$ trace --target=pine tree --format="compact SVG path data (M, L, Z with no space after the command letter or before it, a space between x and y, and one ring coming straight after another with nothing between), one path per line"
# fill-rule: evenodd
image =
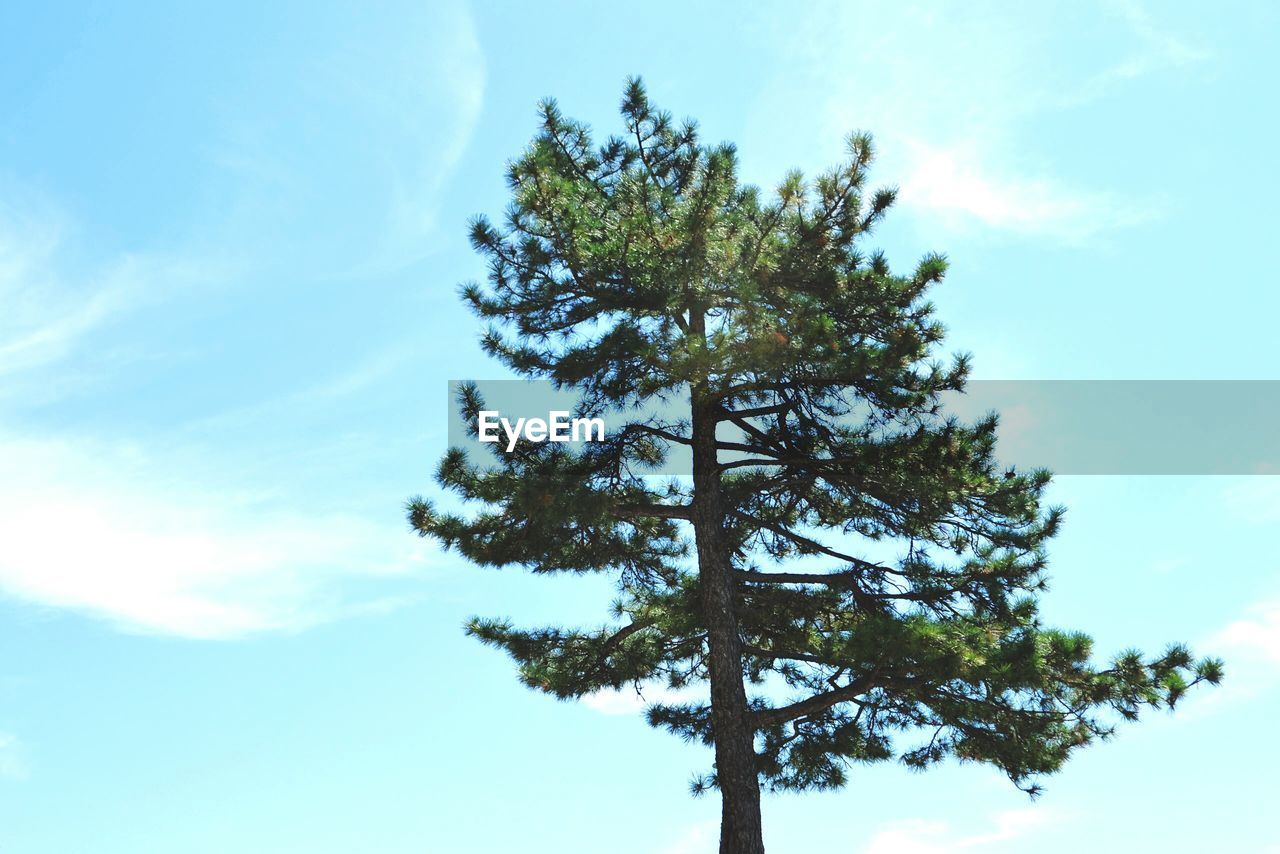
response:
M937 359L943 333L925 293L945 275L945 258L930 254L908 276L892 274L883 255L860 246L894 201L893 189L867 190L872 139L853 134L845 163L809 182L791 173L772 196L738 182L734 147L700 143L695 125L653 108L639 80L632 80L621 103L626 132L596 145L588 129L544 101L537 136L506 173L512 199L502 227L474 219L470 242L488 261L488 284L463 287L464 300L490 324L483 347L517 373L578 392L583 413L644 413L658 398L687 401L681 418L634 415L600 442L577 446L525 443L483 465L452 448L439 465L438 482L476 508L445 513L420 497L409 502L410 525L482 566L521 566L538 573L613 572L619 592L609 623L592 629L518 628L505 619L474 619L466 631L511 655L525 684L563 699L658 679L676 687L709 682L709 704L655 704L646 711L651 724L714 747L714 767L693 788L718 787L722 801L721 853L761 853L760 791L842 787L852 764L898 759L916 769L951 758L992 764L1033 795L1041 777L1145 707L1172 706L1192 684L1219 681L1222 665L1175 644L1154 658L1127 650L1105 666L1093 665L1089 637L1041 625L1035 596L1045 588L1045 542L1057 532L1064 511L1042 505L1048 472L1003 470L993 458L996 416L963 424L941 411L941 395L965 388L968 358ZM645 474L677 444L692 454L692 477L661 480ZM460 392L460 409L472 424L484 403L474 386Z

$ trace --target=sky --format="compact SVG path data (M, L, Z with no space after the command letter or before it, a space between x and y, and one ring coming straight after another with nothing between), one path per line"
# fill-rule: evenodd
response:
M1280 379L1273 340L1280 295L1267 260L1277 230L1274 97L1280 12L1267 3L829 4L348 3L53 3L0 5L0 850L17 854L180 852L590 852L698 854L715 850L717 803L686 792L710 756L644 724L634 695L603 695L565 704L521 687L505 657L462 636L469 615L510 616L522 624L596 622L610 597L608 582L475 569L408 533L403 499L432 489L431 473L446 444L448 380L506 376L477 346L481 325L457 300L456 285L485 275L465 236L468 217L504 208L503 164L531 138L541 97L608 134L628 75L642 75L659 106L699 119L706 140L736 142L745 179L770 188L793 166L811 175L838 160L848 131L871 130L880 149L874 179L901 187L900 201L874 238L900 270L936 249L953 265L935 298L953 350L972 352L979 379ZM1280 749L1270 730L1280 682L1280 478L1070 476L1052 486L1069 517L1052 551L1046 621L1092 632L1101 654L1181 640L1227 660L1228 681L1075 757L1034 804L989 768L950 765L918 775L892 764L856 769L843 792L765 798L766 839L771 853L944 854L972 851L1280 851L1272 814Z

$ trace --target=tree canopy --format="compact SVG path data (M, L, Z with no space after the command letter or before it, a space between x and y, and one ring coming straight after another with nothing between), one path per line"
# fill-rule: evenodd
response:
M874 146L868 134L851 135L845 162L809 181L793 172L771 194L740 182L734 146L703 144L696 127L654 107L637 79L622 98L623 132L600 141L547 100L534 141L506 170L512 200L501 225L479 217L471 225L471 243L488 263L487 283L465 285L461 295L488 325L483 348L517 374L578 392L583 413L610 413L610 435L581 447L528 443L479 461L456 447L440 463L437 480L471 509L447 512L421 497L408 504L412 527L482 566L526 568L536 573L612 573L619 594L605 623L581 628L523 628L505 618L476 618L467 632L511 655L525 684L563 699L658 679L674 687L710 683L709 703L653 704L646 713L651 724L715 747L715 767L694 785L722 789L722 851L760 852L759 790L833 789L848 782L850 765L897 759L917 769L951 758L994 765L1030 793L1077 750L1149 707L1173 706L1192 684L1219 681L1222 665L1176 644L1153 656L1130 650L1096 664L1089 636L1042 625L1036 599L1046 586L1046 544L1059 528L1064 512L1043 502L1049 472L1005 468L995 460L996 415L965 424L943 411L942 395L964 390L970 360L938 354L944 332L926 295L948 269L943 255L928 255L908 274L898 274L864 241L893 204L895 191L867 187ZM691 453L690 477L655 478L653 470L677 446ZM485 403L469 385L458 403L471 424ZM684 406L680 417L653 414L659 399Z

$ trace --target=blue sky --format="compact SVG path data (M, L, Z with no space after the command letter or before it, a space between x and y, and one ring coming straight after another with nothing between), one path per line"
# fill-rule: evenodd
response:
M608 584L474 570L406 533L401 500L425 489L445 443L447 379L503 376L476 346L479 325L456 300L455 284L484 274L464 240L467 217L503 207L502 166L532 135L537 99L553 94L567 113L611 130L625 77L642 73L657 103L700 120L707 139L736 141L747 179L770 186L791 166L813 173L836 159L849 129L871 129L882 151L875 175L903 192L877 239L900 269L931 249L948 253L953 271L936 296L956 349L973 351L979 378L1277 379L1273 326L1280 300L1267 254L1276 234L1273 91L1280 20L1269 4L958 4L701 5L495 4L148 4L51 2L0 7L0 848L6 852L493 851L694 854L714 850L716 803L685 793L708 756L644 725L627 695L563 704L521 688L503 656L462 637L468 615L510 615L525 623L596 621ZM769 851L936 854L965 851L1280 850L1270 813L1279 748L1269 732L1280 674L1280 562L1269 547L1280 524L1280 482L1273 478L1063 477L1053 491L1071 511L1053 554L1049 621L1092 631L1102 652L1181 639L1228 658L1229 683L1076 758L1034 805L988 769L953 766L918 776L891 765L859 770L843 793L772 798L764 805Z

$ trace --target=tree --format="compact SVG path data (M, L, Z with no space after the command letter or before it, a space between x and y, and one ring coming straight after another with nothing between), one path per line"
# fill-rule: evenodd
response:
M714 770L694 783L695 792L716 786L722 797L721 852L761 853L760 791L842 787L851 764L898 759L919 769L949 757L995 765L1029 793L1072 754L1147 707L1172 706L1193 683L1219 681L1222 666L1175 644L1156 657L1125 651L1105 667L1093 664L1088 636L1042 626L1034 597L1045 588L1045 542L1058 531L1063 509L1042 505L1048 472L1002 470L993 458L996 416L965 424L944 414L942 394L964 389L969 358L935 359L944 332L924 296L947 269L944 257L930 254L907 276L892 274L883 255L860 246L894 201L894 190L865 188L873 142L863 133L849 137L847 162L808 183L793 172L772 196L738 182L734 147L701 144L694 125L653 108L639 80L632 80L621 103L626 132L595 145L588 128L544 101L539 132L506 174L512 198L503 227L474 219L470 242L488 260L488 284L466 284L462 296L490 325L482 346L518 374L579 392L581 412L626 417L603 441L577 447L526 443L481 465L455 447L441 460L437 481L477 509L446 513L420 497L409 502L410 524L478 564L553 573L613 572L620 592L609 623L594 629L520 629L505 619L474 619L466 631L511 655L525 684L563 699L660 678L673 686L709 683L709 704L655 704L646 711L650 723L714 747ZM692 477L661 480L648 474L677 445L692 453ZM474 385L459 394L461 411L472 424L485 404ZM653 414L658 399L688 401L680 418Z

